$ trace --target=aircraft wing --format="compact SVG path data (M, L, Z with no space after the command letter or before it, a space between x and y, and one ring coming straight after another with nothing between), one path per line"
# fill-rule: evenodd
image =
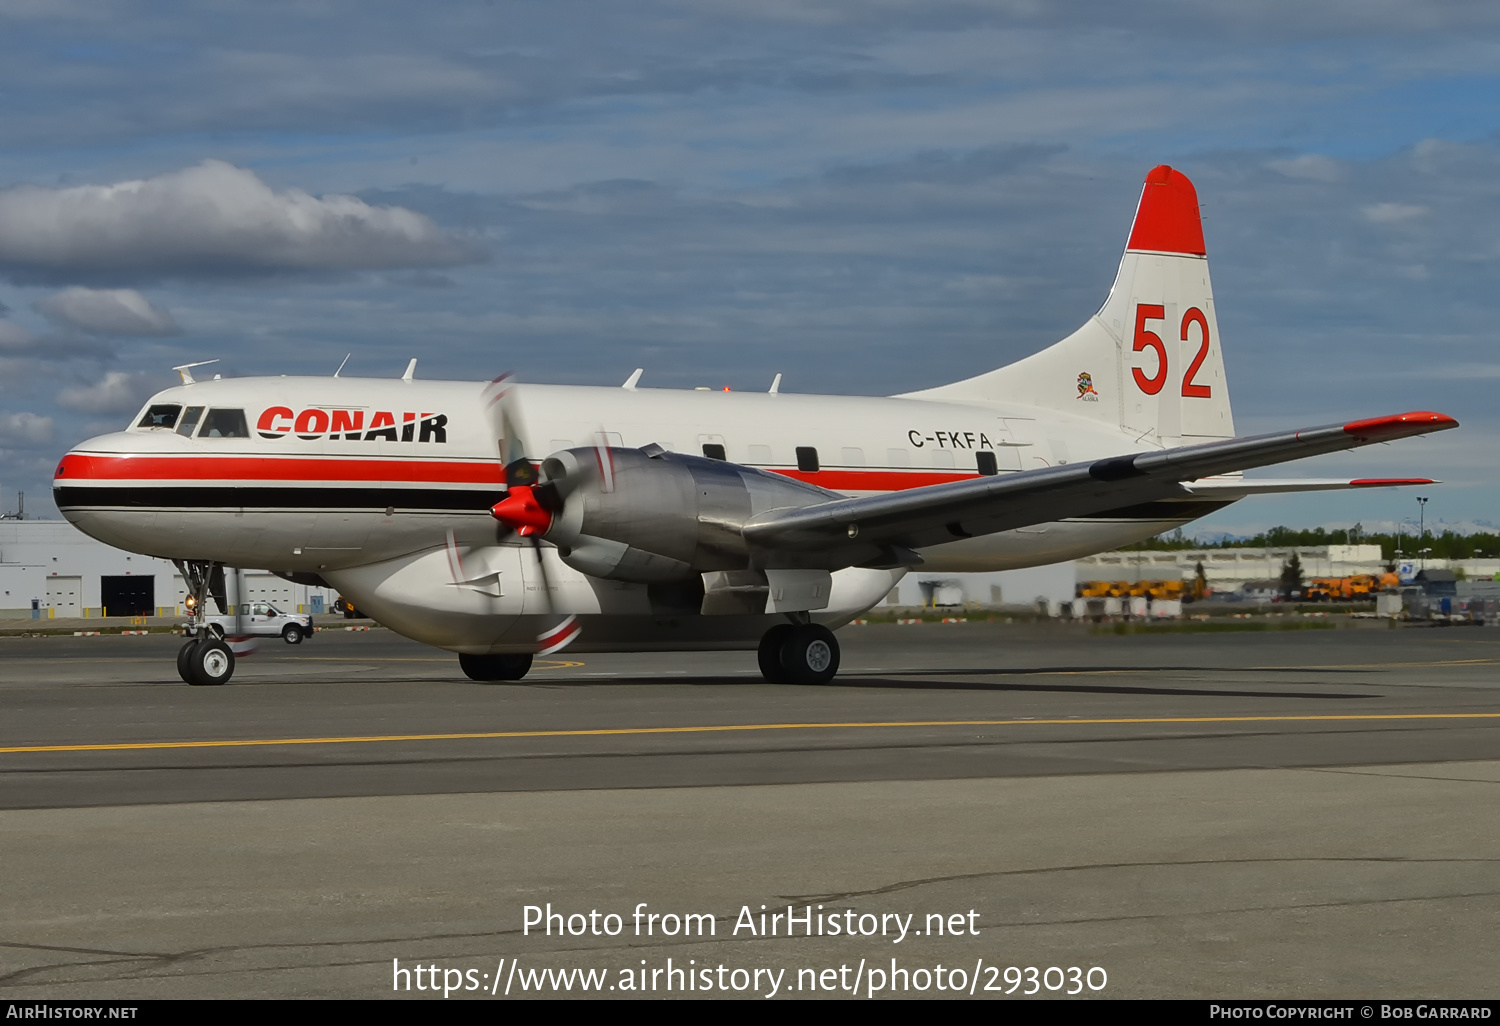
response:
M841 499L802 508L767 511L744 525L744 535L768 566L838 567L854 565L900 565L920 562L913 550L965 538L1169 499L1190 499L1200 494L1201 479L1456 427L1454 418L1431 412L1414 412L1347 423L1152 451L864 497ZM1235 493L1226 487L1216 493L1227 497ZM1240 481L1238 494L1251 494Z

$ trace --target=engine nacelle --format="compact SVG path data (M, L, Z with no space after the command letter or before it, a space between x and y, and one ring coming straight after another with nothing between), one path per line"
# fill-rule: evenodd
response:
M768 510L803 507L842 497L813 485L727 462L669 452L655 445L640 449L615 447L566 449L547 458L542 465L543 490L554 490L561 504L544 536L557 547L564 562L578 571L599 578L646 583L683 581L708 572L751 569L751 555L741 530L750 518Z

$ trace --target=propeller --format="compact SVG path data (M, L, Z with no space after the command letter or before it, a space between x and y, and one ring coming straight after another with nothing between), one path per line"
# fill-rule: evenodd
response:
M555 486L542 483L536 465L531 462L520 426L521 419L513 375L506 373L496 378L486 388L484 394L486 409L496 441L507 490L505 498L492 507L491 514L511 532L530 540L548 618L556 616L550 583L540 541L561 508L561 499ZM576 615L569 615L537 637L537 655L547 655L561 650L577 638L581 630Z

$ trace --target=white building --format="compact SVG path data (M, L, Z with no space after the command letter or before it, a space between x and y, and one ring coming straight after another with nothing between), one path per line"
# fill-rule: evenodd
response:
M995 606L1007 605L1035 607L1044 602L1050 615L1058 615L1060 608L1072 600L1075 593L1075 569L1072 560L1038 567L987 573L937 573L914 570L906 575L884 602L889 606L916 607L960 607L968 605Z
M185 615L186 585L172 562L116 549L88 537L65 521L33 520L0 520L0 618L47 618L150 615L165 616ZM248 571L244 574L245 594L240 601L268 601L287 612L330 612L336 593L328 589L296 584L262 571Z
M1300 547L1204 549L1148 551L1111 551L1076 560L1076 581L1124 581L1190 579L1196 576L1196 567L1201 562L1209 585L1219 591L1232 590L1247 582L1279 579L1284 562L1297 553L1305 581L1315 577L1343 577L1358 574L1382 574L1387 566L1379 545L1327 545ZM1413 565L1402 576L1412 576L1418 568L1462 570L1468 579L1493 578L1500 573L1500 558L1455 560L1429 559L1420 564L1410 558L1402 561Z

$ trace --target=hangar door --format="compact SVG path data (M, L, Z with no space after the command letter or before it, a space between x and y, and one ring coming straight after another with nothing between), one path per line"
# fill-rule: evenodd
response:
M285 613L295 613L298 609L295 584L270 574L245 573L244 578L246 597L241 601L261 601L270 603Z
M78 617L82 615L81 606L81 577L50 576L46 580L45 606L53 611L55 617Z
M118 576L101 576L101 603L105 616L149 616L155 613L154 575L122 575Z

